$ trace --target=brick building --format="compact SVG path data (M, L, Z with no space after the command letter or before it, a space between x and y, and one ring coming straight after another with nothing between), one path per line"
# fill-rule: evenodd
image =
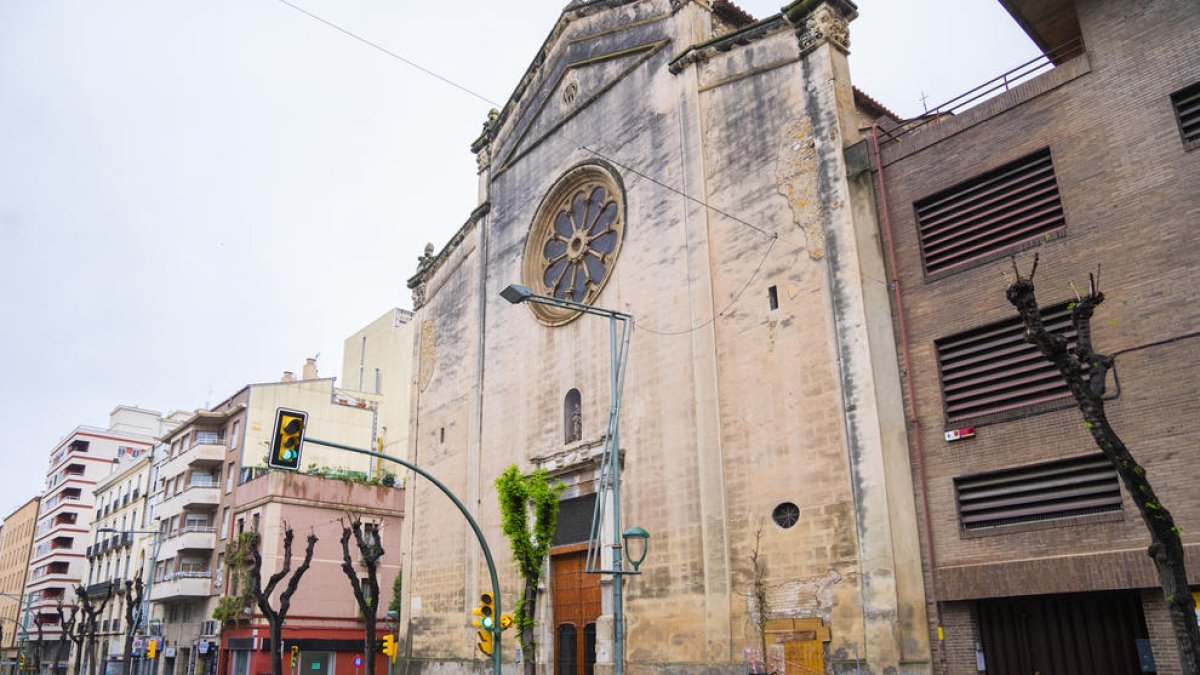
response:
M1194 455L1200 434L1189 422L1200 414L1200 315L1194 303L1200 275L1196 230L1200 206L1200 13L1195 2L1000 1L1047 55L1037 76L1015 86L997 81L1001 94L969 107L952 104L902 128L879 132L881 161L875 161L888 206L881 226L885 249L894 256L894 318L911 394L906 399L931 620L940 619L946 639L934 652L947 673L1139 673L1138 648L1151 651L1158 674L1178 672L1178 660L1147 548L1149 538L1135 505L1094 445L1054 368L1022 340L1022 329L1003 293L1014 253L1027 271L1035 250L1042 260L1035 281L1051 324L1061 326L1072 289L1100 266L1106 299L1094 322L1094 346L1118 358L1108 384L1108 414L1184 532L1193 578L1200 579L1200 467ZM947 441L946 432L974 427L974 437Z

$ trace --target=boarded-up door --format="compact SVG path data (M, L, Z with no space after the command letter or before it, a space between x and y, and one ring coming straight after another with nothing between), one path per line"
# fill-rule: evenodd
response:
M770 669L782 675L820 675L824 673L824 643L829 641L831 636L829 629L820 618L802 618L800 619L774 619L767 622L766 628Z
M596 621L601 612L600 575L584 573L586 550L577 545L573 551L552 554L553 583L552 587L553 605L555 675L593 675L596 656Z

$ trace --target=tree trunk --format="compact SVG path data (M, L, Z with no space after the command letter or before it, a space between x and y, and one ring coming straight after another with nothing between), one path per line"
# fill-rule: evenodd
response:
M1151 541L1147 551L1153 562L1162 588L1179 653L1183 675L1200 675L1200 660L1197 656L1197 646L1200 642L1194 603L1188 584L1184 551L1179 529L1147 480L1145 469L1139 465L1110 424L1105 412L1103 395L1106 371L1113 366L1113 357L1095 353L1092 346L1090 322L1095 309L1105 299L1092 276L1087 295L1072 306L1072 322L1076 332L1076 342L1073 352L1066 337L1048 332L1042 322L1032 280L1038 264L1036 255L1028 278L1022 278L1017 270L1017 278L1006 291L1007 298L1016 308L1026 327L1026 340L1038 347L1039 351L1056 366L1067 384L1084 418L1084 425L1101 451L1112 464L1135 504L1149 532Z
M283 643L282 638L282 620L275 620L269 621L269 626L271 650L272 675L283 675L282 660L283 660L282 647Z
M525 675L536 675L537 663L536 643L533 633L535 624L519 626L519 640L521 644L523 654ZM522 611L524 615L531 618L536 616L537 595L538 591L536 580L532 581L527 579L524 588ZM500 617L494 617L495 621L499 621Z

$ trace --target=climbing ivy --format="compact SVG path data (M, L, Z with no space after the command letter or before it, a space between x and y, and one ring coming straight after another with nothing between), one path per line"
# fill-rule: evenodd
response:
M506 469L496 481L502 521L502 530L508 539L513 553L513 559L524 582L524 591L517 603L514 619L524 654L527 674L536 671L536 645L534 634L538 583L556 530L560 496L566 485L559 483L551 485L545 470L539 469L526 476L522 475L515 464ZM532 511L533 524L531 532L529 517Z
M252 532L244 532L233 538L225 549L225 565L229 575L232 594L220 597L211 617L223 624L230 623L237 624L245 619L244 609L252 606L254 601L248 576L251 565L249 546Z

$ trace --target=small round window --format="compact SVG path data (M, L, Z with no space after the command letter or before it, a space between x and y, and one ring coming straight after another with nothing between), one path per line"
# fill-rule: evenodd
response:
M776 525L784 529L792 528L798 522L800 513L798 506L790 502L784 502L775 507L772 513L772 518Z
M523 261L523 278L526 285L538 293L573 302L591 304L609 278L625 234L623 192L616 178L601 166L588 164L572 169L553 186L538 209L531 228ZM563 325L578 316L579 311L535 303L526 303L537 319L548 325Z

